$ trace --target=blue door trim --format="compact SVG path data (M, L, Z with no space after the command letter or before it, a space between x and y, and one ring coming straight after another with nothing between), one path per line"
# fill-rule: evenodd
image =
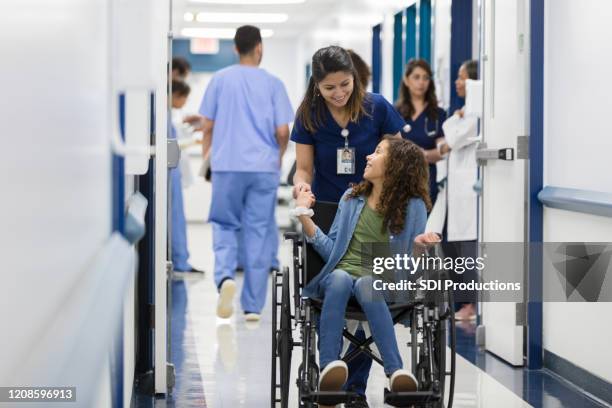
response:
M544 108L544 0L530 0L531 53L530 68L530 110L529 165L529 243L543 242L543 205L538 199L538 193L543 189L543 171L544 159L543 150ZM532 369L541 369L543 364L543 346L542 342L543 324L543 310L541 301L543 288L542 269L543 265L541 251L531 249L529 259L528 287L529 297L527 308L527 368ZM541 244L529 246L541 248Z
M381 83L382 62L381 37L381 23L372 28L372 89L374 93L380 93Z

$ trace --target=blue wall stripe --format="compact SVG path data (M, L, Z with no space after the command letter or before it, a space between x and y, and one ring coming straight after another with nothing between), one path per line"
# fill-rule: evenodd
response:
M234 50L234 45L232 40L219 40L219 52L216 54L192 54L190 50L190 40L186 39L174 39L172 43L172 52L173 56L180 56L186 58L191 65L193 72L213 72L238 62L238 58Z
M393 99L396 100L398 96L399 85L402 77L404 60L403 49L404 51L403 34L404 30L403 25L403 12L400 12L394 15L394 26L393 49Z
M419 3L419 58L426 59L431 65L431 30L432 26L431 21L432 13L431 0L421 0Z
M451 75L450 88L450 103L449 112L451 113L462 107L464 103L463 99L457 95L454 83L457 78L457 73L462 63L472 58L472 32L473 28L472 13L472 0L453 0L451 4L451 41L450 64Z
M530 71L530 106L529 169L529 242L543 242L543 208L537 197L543 186L543 167L544 163L543 146L544 94L544 0L531 0L530 5L531 50ZM540 369L543 364L542 338L543 326L543 316L542 303L536 299L542 299L543 285L542 271L543 265L541 252L534 250L530 251L528 280L529 298L527 309L527 366L531 369ZM539 247L541 251L541 245L529 245Z
M381 29L381 23L372 28L372 89L374 93L380 93L381 83L382 62Z
M412 5L406 9L406 33L405 56L404 63L408 61L417 57L417 27L416 23L417 9L416 5Z

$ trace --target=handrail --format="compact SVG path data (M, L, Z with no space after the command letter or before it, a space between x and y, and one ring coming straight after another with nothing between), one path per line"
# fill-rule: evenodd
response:
M538 195L539 200L545 207L601 216L608 217L612 217L612 193L586 190L546 186Z

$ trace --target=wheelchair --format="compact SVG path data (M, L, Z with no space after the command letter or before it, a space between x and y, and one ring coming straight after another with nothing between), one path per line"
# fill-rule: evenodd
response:
M294 348L301 347L301 361L298 369L296 383L300 408L313 408L322 405L352 404L362 397L353 391L324 392L318 390L319 368L317 364L316 317L321 311L322 301L301 296L302 288L322 269L324 262L312 247L306 243L301 233L288 232L284 234L285 240L292 240L293 272L291 277L289 266L274 274L272 292L272 348L271 381L271 407L289 408L289 398L292 356ZM389 304L394 323L410 320L410 341L407 345L411 351L411 370L419 382L419 389L415 392L394 392L384 389L384 403L396 407L452 408L455 380L455 353L456 345L453 296L452 292L440 290L427 293L408 302ZM382 358L370 347L374 342L372 335L362 341L355 337L345 325L343 337L355 346L341 358L348 363L360 353L364 353L382 366ZM326 234L331 226L337 209L337 203L316 202L313 220ZM356 300L350 299L345 316L347 320L368 321ZM447 339L450 350L450 364L447 364ZM299 334L299 340L293 338L294 328ZM445 404L445 392L448 386L448 402ZM438 279L447 279L441 271Z

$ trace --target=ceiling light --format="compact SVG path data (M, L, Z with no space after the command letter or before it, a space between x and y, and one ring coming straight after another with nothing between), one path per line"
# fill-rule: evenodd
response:
M218 4L246 5L269 5L292 4L300 4L305 2L307 0L189 0L193 3Z
M183 37L196 38L208 38L229 39L233 39L235 34L236 30L235 28L208 28L190 27L188 28L184 28L181 30L181 34ZM273 30L269 29L261 29L261 37L266 38L273 36Z
M281 23L287 21L289 15L282 13L234 13L212 12L201 12L196 15L196 21L207 23Z
M193 22L195 18L195 17L194 13L189 12L185 12L187 13L184 13L184 21L189 22Z

